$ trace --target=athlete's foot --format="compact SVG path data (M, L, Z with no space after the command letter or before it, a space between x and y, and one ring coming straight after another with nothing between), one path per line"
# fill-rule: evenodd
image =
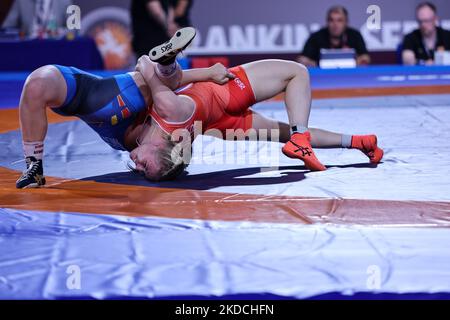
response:
M295 132L291 137L289 141L283 146L282 151L286 156L290 158L294 158L302 160L307 168L312 171L323 171L327 168L319 161L314 152L310 143L311 137L309 132L301 133Z
M377 146L377 135L353 135L352 138L351 147L358 149L364 153L370 160L370 162L375 164L380 162L382 158L384 153L382 149Z
M17 180L16 184L16 188L22 189L23 188L36 188L45 185L46 181L43 175L43 167L42 160L38 160L34 157L27 157L26 159L27 169L23 173L21 177Z
M175 61L177 54L184 50L192 41L195 37L196 33L196 29L191 27L187 27L178 30L172 38L166 42L150 50L149 55L150 59L154 62L165 65L169 65Z

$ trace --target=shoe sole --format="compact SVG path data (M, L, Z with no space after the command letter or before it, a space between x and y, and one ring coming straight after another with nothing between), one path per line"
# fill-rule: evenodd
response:
M41 184L34 183L30 184L19 189L34 189L39 188L44 186L44 184Z
M36 183L34 183L27 185L28 186L24 186L23 188L20 189L30 189L39 188L40 186L40 185Z
M186 48L192 41L196 35L196 29L191 27L187 27L181 29L177 31L173 37L167 42L158 46L157 46L150 50L149 55L150 59L155 62L160 62L166 56L168 58L172 57L180 52Z
M46 182L44 177L43 182L42 184L34 183L32 183L21 188L19 188L16 186L17 189L29 189L27 188L32 189L39 188L45 186Z

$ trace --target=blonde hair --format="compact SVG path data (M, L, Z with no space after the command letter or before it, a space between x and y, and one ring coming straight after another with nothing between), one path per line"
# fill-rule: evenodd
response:
M184 170L187 166L188 163L184 160L183 153L183 144L180 142L177 143L173 141L169 135L167 141L167 146L161 154L161 158L164 168L168 168L162 173L160 180L172 180L178 177Z
M152 177L149 179L157 181L162 181L173 180L183 173L185 168L187 167L190 161L191 157L192 149L190 141L183 140L178 142L173 140L171 135L165 135L165 142L164 146L160 149L157 156L163 169L158 177Z

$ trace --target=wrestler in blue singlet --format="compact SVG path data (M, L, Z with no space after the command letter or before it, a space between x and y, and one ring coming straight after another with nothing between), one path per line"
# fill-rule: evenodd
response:
M145 100L135 82L130 74L123 74L105 78L97 76L73 67L54 65L62 74L65 79L67 86L67 93L66 98L62 106L51 109L57 113L66 116L74 116L78 117L88 124L91 128L97 132L101 138L113 148L120 150L126 150L124 146L124 135L126 130L135 120L139 112L146 109Z

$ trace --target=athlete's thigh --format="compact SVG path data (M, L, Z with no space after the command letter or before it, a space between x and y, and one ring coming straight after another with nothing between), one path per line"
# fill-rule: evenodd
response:
M39 88L40 92L39 97L45 102L47 106L52 107L56 107L60 105L64 102L67 92L67 86L64 78L60 71L56 67L52 65L46 65L35 70L28 76L23 89L22 95L25 95L27 90L34 90Z
M261 60L242 65L246 73L253 90L257 102L268 99L284 91L290 79L292 79L295 75L297 70L300 66L298 63L291 61L271 59L272 60Z

